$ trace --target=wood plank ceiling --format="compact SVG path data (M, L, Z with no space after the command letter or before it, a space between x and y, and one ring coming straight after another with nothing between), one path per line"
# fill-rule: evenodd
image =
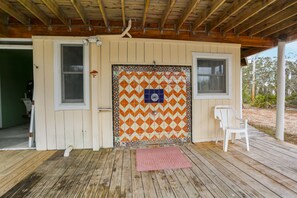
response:
M131 18L133 23L130 33L133 37L142 38L153 38L217 42L238 43L242 45L242 51L241 56L246 57L253 54L275 46L279 38L284 38L288 41L297 40L297 0L0 0L0 37L21 38L29 38L33 35L80 36L87 36L105 34L120 34L127 25L127 21Z

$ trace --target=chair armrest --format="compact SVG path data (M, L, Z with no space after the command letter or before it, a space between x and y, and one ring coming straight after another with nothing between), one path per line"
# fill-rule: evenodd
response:
M243 122L246 120L244 119L242 119L238 117L235 117L236 120L239 120Z
M235 119L241 121L239 122L245 125L245 128L247 128L248 120L246 119L240 119L242 118L235 117Z

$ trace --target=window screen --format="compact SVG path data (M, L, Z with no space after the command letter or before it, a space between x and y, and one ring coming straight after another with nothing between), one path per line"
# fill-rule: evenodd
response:
M198 93L226 93L226 59L199 59L201 58L197 59L197 73Z
M83 62L83 45L77 44L62 44L61 47L61 60L62 64L61 73L62 87L61 92L62 90L61 96L62 94L62 103L83 103L84 101L84 77L83 73L84 69Z

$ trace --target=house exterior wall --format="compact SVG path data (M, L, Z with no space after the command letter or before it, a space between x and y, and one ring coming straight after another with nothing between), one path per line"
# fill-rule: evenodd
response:
M36 118L36 141L38 150L53 149L65 149L68 145L72 145L76 148L92 148L97 151L101 147L113 147L113 135L112 104L112 64L119 64L144 65L152 65L154 60L159 65L171 65L192 66L193 61L192 56L192 52L209 53L227 53L233 55L232 64L232 94L230 99L192 99L192 138L193 142L197 142L214 140L218 126L213 117L213 107L216 105L232 105L239 115L241 110L240 87L241 78L240 57L240 45L234 44L182 41L146 39L117 38L110 36L99 36L103 44L99 47L94 43L89 43L90 55L90 71L96 70L100 73L95 77L90 77L90 92L91 106L89 110L73 110L55 111L54 106L54 51L53 47L55 39L83 39L85 38L62 37L33 37L33 42L35 90ZM104 109L98 112L98 108Z

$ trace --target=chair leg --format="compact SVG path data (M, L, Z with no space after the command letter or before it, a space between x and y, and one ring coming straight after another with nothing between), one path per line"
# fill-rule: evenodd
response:
M233 133L231 136L232 143L236 142L235 141L236 133Z
M216 145L218 142L219 130L216 130Z
M249 144L248 133L246 129L245 134L246 141L247 151L249 151Z
M226 135L224 137L224 141L223 148L224 152L227 152L229 137L229 133L227 130L224 135Z

